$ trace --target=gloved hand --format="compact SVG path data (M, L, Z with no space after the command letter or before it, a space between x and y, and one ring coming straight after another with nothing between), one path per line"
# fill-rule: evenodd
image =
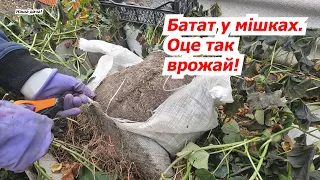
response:
M67 92L71 92L65 96L64 105L64 111L58 113L57 116L62 118L70 116L77 116L80 112L80 108L79 108L82 104L86 104L88 102L88 98L94 98L95 94L87 87L81 82L74 77L58 73L54 70L48 79L39 91L34 95L33 99L37 100L55 97L57 98L60 97Z
M49 146L53 140L53 135L51 131L53 125L53 121L47 117L36 113L19 105L16 105L8 101L0 100L0 168L4 168L11 171L18 172L22 172L44 155L47 151Z

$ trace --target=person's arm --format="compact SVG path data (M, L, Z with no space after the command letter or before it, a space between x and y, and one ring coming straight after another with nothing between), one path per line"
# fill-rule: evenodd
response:
M3 32L0 29L0 86L18 94L22 94L28 99L43 99L53 97L60 97L67 92L71 92L64 97L64 109L57 114L57 117L66 117L80 114L80 106L88 101L88 97L93 98L95 95L84 84L73 77L57 73L57 69L52 69L41 63L31 56L28 50L23 46L14 42L10 42ZM0 168L5 168L12 171L19 172L23 171L44 155L53 139L53 135L51 131L54 121L46 116L33 112L32 108L16 105L8 101L0 100Z
M0 87L3 87L17 94L22 94L28 99L36 100L56 97L60 97L66 93L70 93L65 96L64 110L57 115L63 117L79 115L80 111L79 106L88 102L88 97L92 98L96 95L80 81L73 77L58 73L56 69L52 69L33 58L25 47L15 42L10 41L0 29Z
M45 64L41 63L32 57L29 52L28 49L18 43L10 41L0 29L0 87L3 87L17 94L20 94L23 87L30 77L36 73L44 69L49 68Z
M54 123L52 119L51 119L46 116L38 114L22 106L16 105L8 101L0 100L0 164L0 168L4 168L8 170L18 172L22 172L30 166L36 161L44 155L47 151L54 137L51 131Z

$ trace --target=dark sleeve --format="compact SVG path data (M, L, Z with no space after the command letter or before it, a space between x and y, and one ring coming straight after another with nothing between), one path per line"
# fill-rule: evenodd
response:
M47 67L46 65L41 63L31 56L28 50L23 46L19 44L14 42L10 42L3 32L0 29L0 86L17 94L21 94L20 91L22 87L25 83L34 73Z

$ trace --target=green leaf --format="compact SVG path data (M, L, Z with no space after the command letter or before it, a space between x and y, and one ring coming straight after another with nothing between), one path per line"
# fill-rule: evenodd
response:
M8 170L2 169L0 167L0 179L3 180L29 180L29 179L26 175L25 173L15 173L11 171L6 171Z
M305 80L302 81L291 76L287 78L285 83L284 86L284 92L287 97L297 98L301 98L305 96L306 94L307 89L311 86L312 82L311 79Z
M195 171L195 176L196 176L198 180L216 180L216 178L212 175L214 174L212 174L206 169L198 169L196 170Z
M313 80L315 81L312 81L312 85L309 87L313 89L306 92L306 96L310 98L315 97L320 97L320 92L319 94L320 90L320 81ZM319 74L319 71L318 72Z
M279 180L287 180L287 177L281 174L281 175L278 176Z
M261 75L258 75L254 77L255 82L259 84L262 84L264 81L265 80L265 76Z
M215 177L222 179L226 177L228 172L228 170L226 166L224 165L225 166L220 166L217 171L216 171L214 175L215 175Z
M188 160L195 168L200 169L208 169L208 163L209 157L209 153L203 150L200 150L195 152L190 155L189 154Z
M298 39L294 42L293 47L294 50L295 48L295 51L301 52L304 56L308 56L310 54L311 50L314 46L315 42L316 39L313 37L303 37L305 36L298 37L297 35L296 39ZM298 57L297 60L299 61Z
M269 93L265 93L255 92L248 95L247 102L251 108L256 110L259 109L263 109L267 108L271 106L279 107L284 106L284 104L281 100L282 91L274 91L276 92Z
M287 161L286 159L282 157L277 154L278 153L277 150L273 150L269 152L266 158L267 163L266 164L264 168L265 168L265 174L269 176L276 176L282 174L288 174L287 171Z
M274 82L276 83L266 83L265 85L266 93L270 93L278 90L282 90L280 89L284 86L282 85L284 84L280 83Z
M217 3L213 4L210 8L210 11L211 17L218 17L222 15L221 9L219 5L217 4L219 3Z
M231 117L235 115L237 112L239 108L243 107L243 105L244 101L242 96L236 95L234 97L234 102L230 103L226 103L226 105L224 105L224 111L226 115Z
M270 46L274 46L276 42L277 40L278 42L279 38L278 36L266 36L264 40L264 43Z
M239 81L238 79L237 86L237 90L238 94L242 95L246 95L254 92L255 91L255 87L256 87L254 83L250 86L248 87L246 82L244 80L240 79Z
M315 171L315 167L313 163L310 165L309 172L314 172Z
M34 21L35 16L25 15L23 15L21 16L23 21L29 25L32 25Z
M184 156L192 152L200 149L200 147L192 142L189 142L181 151L177 153L178 158L179 157Z
M223 141L226 143L230 143L237 142L242 140L240 133L239 135L240 129L237 123L238 122L232 121L230 122L229 122L223 125L221 129L222 129L222 131L226 134L223 138Z
M297 180L302 180L309 179L309 173L310 167L317 149L316 147L312 146L307 146L306 143L306 136L307 135L303 134L299 137L295 138L296 144L295 142L294 147L287 155L287 157L292 166L293 179Z
M280 119L281 119L280 123L282 124L284 128L287 128L291 126L294 121L295 118L293 113L292 112L288 107L289 106L285 106L280 110L279 115Z
M313 89L306 92L306 96L310 98L315 98L320 96L319 94L320 90L320 87L317 87L313 88Z
M253 52L253 58L256 59L262 59L265 53L265 49L264 51L262 44L257 44L255 47L254 51Z
M282 135L278 135L274 137L272 141L272 142L277 143L281 141L282 137Z
M294 101L289 103L288 107L290 108L296 119L299 126L304 130L308 130L311 123L311 122L315 122L319 121L319 118L314 115L310 110L304 103L302 100L296 100Z
M118 178L116 174L108 174L97 171L96 172L92 172L87 168L83 166L82 166L79 171L79 175L78 175L80 180L94 180L92 179L99 180L116 180Z
M242 36L241 39L241 43L242 45L240 51L245 54L248 54L249 53L253 43L257 42L257 36Z
M264 137L270 137L272 135L270 131L270 130L267 129L263 131L262 134Z
M195 168L200 169L208 169L208 165L209 153L203 150L199 150L200 148L200 147L192 142L190 142L178 153L177 154L178 157L185 156L189 154L191 154L185 158L187 158L187 159ZM194 151L196 152L193 152Z
M278 176L279 180L292 180L292 178L290 176L288 179L288 177L281 174Z
M229 122L223 125L221 129L222 129L222 131L226 134L234 134L240 132L240 129L237 122L233 121L231 122Z
M264 118L265 120L264 115L264 111L260 109L258 109L255 111L255 115L254 115L256 120L259 124L264 125Z
M59 20L63 23L61 24L66 24L66 23L69 19L67 14L66 13L63 8L63 6L59 0L57 4L59 15L60 13L60 19Z
M227 180L245 180L247 179L241 176L234 176L236 177L231 177Z
M320 171L318 170L311 172L310 175L310 180L319 180L320 178Z
M239 133L235 133L233 134L228 134L223 137L223 141L228 144L231 143L242 141L242 139Z
M248 63L248 66L245 72L244 71L245 75L245 76L249 77L253 77L259 74L259 72L257 70L257 65L256 61L252 61Z
M253 120L255 118L253 114L246 114L245 117L247 117Z
M10 22L10 23L6 25L14 34L19 35L20 34L22 30L21 29L16 23L12 22Z
M281 44L281 49L288 52L288 51L292 51L293 50L292 46L294 42L294 36L289 36L291 37L284 38L282 43Z

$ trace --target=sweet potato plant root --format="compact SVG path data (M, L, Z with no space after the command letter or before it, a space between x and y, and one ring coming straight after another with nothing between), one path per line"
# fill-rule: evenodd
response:
M97 106L91 105L93 106L83 108L83 115L77 118L79 125L73 122L69 121L66 122L66 125L63 129L63 135L58 136L58 141L62 141L64 145L71 149L75 148L74 149L97 167L101 169L105 172L117 174L120 179L129 179L133 180L138 179L142 179L140 173L139 173L135 164L128 159L127 154L123 153L124 151L120 149L116 149L114 140L111 136L107 136L102 130L101 117L95 114L102 114L102 112L95 112L93 109ZM71 156L69 152L58 147L53 146L50 150L55 157L58 161L64 164L77 161Z
M100 103L102 107L110 117L127 119L133 121L143 122L152 116L152 112L170 96L175 92L174 89L180 88L192 81L193 77L187 76L183 79L170 79L166 76L162 76L162 70L164 62L165 53L160 51L161 52L155 52L151 54L141 63L109 76L103 81L96 91L97 96L96 101ZM119 88L121 89L117 92Z

